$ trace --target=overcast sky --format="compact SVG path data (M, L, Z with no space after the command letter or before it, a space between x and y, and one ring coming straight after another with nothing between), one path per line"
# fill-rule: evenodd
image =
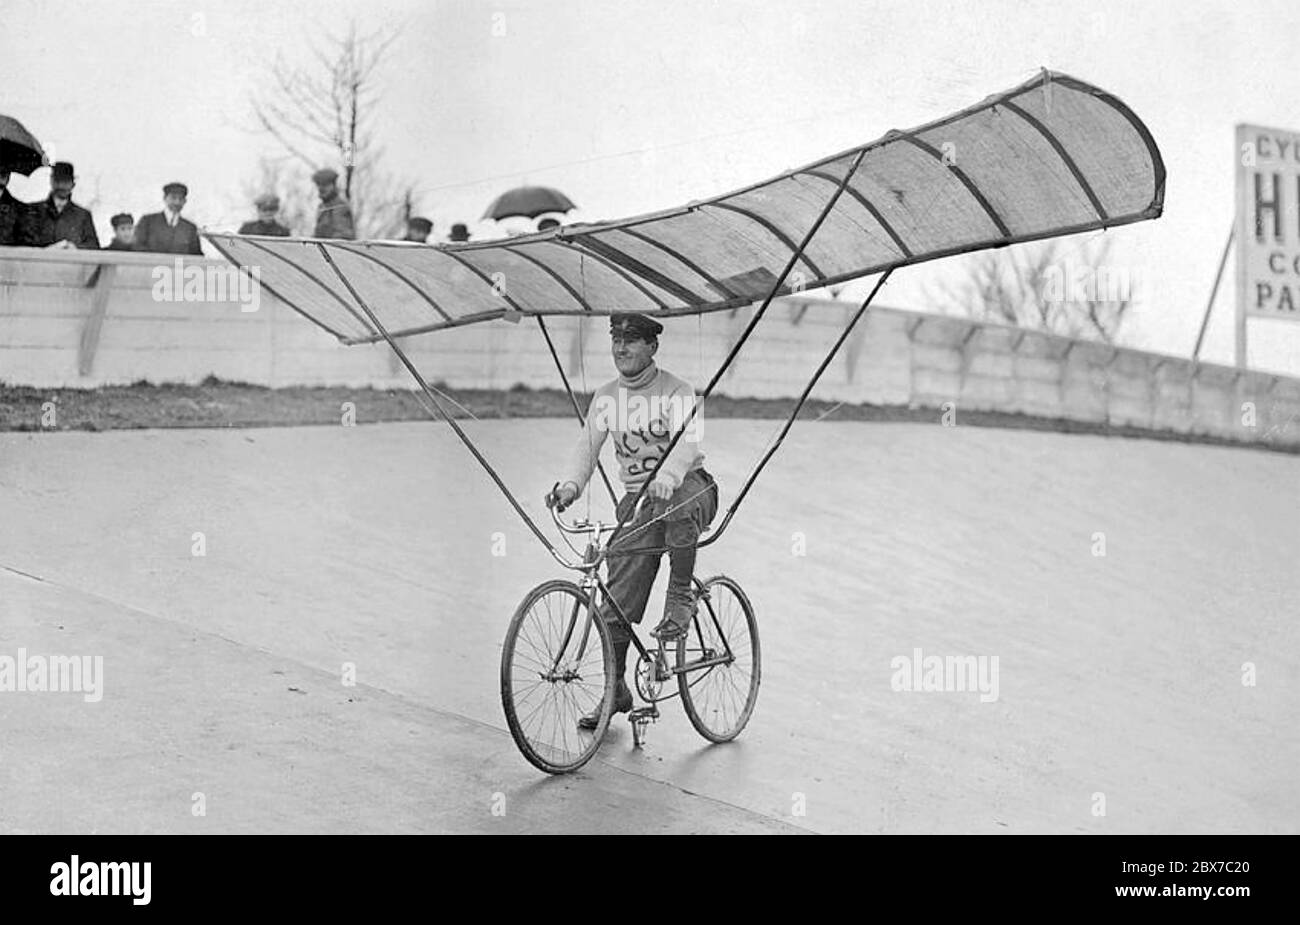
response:
M277 56L305 62L309 38L343 30L352 17L363 27L399 30L383 70L380 121L386 168L413 181L440 241L453 221L467 221L479 238L501 233L478 218L495 194L524 180L562 188L580 205L573 220L617 218L716 194L899 129L921 124L1031 78L1042 65L1071 74L1119 95L1146 122L1162 151L1169 175L1164 218L1112 231L1114 252L1142 283L1127 343L1183 356L1190 353L1233 213L1233 126L1240 121L1300 130L1300 69L1294 66L1300 7L1293 0L1165 3L1081 2L703 2L699 0L475 2L467 0L231 0L220 2L5 0L0 32L0 111L20 118L57 158L77 165L79 198L94 202L102 239L111 213L154 211L164 182L180 178L192 188L187 214L201 225L229 228L253 216L242 195L273 143L251 131L249 100ZM1300 374L1300 324L1252 322L1251 364ZM927 287L954 268L930 264L896 273L881 301L924 309ZM1230 271L1203 352L1208 359L1232 362ZM10 182L15 195L31 201L48 192L47 170Z

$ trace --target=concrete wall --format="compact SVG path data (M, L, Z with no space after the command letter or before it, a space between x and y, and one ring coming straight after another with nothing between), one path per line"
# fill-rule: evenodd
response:
M1300 379L1257 373L957 318L880 307L871 309L831 364L814 395L832 401L934 407L953 402L959 419L962 410L989 410L1209 435L1247 442L1300 446ZM335 385L409 388L410 378L384 345L345 347L263 290L256 312L233 296L208 302L155 301L156 268L175 265L152 255L0 248L0 382L41 387L89 387L138 381L195 383L208 376L266 385ZM811 299L786 299L774 304L717 390L736 397L784 397L797 395L855 308L850 304ZM461 387L557 386L557 375L535 319L500 321L408 339L404 344L427 379ZM703 386L744 329L753 308L668 321L659 356L661 363ZM550 318L546 322L573 387L586 392L612 375L605 318ZM214 273L229 270L224 261L203 259L184 262Z

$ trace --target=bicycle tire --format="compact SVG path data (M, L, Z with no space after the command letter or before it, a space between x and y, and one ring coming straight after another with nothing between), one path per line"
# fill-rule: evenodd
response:
M569 611L573 624L568 635L557 641L565 643L564 654L583 641L571 638L582 631L590 610L590 599L576 584L563 580L550 580L539 585L526 594L512 617L503 645L500 677L502 704L507 724L516 745L527 760L540 770L552 774L571 773L584 765L597 753L611 718L615 686L613 649L608 629L598 615L590 615L599 642L603 675L601 717L594 731L577 730L573 709L560 709L550 725L564 746L544 742L532 732L536 715L546 704L531 706L527 715L520 716L520 681L538 685L549 682L540 669L547 668L535 655L545 660L557 657L553 650L542 654L531 640L526 641L532 652L520 651L521 636L538 604L553 596L578 609ZM581 715L581 706L571 692L557 693L574 681L550 679L551 693L563 699L566 693L568 702ZM585 650L579 668L590 662ZM531 673L538 673L541 682L531 682ZM583 695L590 695L589 685L583 685ZM556 647L555 634L551 634L552 647ZM570 738L579 747L569 748ZM548 642L544 632L542 643Z
M753 714L761 681L761 649L754 610L747 596L735 580L725 575L716 575L703 582L701 586L706 593L702 595L689 631L678 639L676 660L679 690L687 716L698 733L711 742L722 743L733 740L745 727ZM745 659L749 659L748 675L743 675L747 665L740 664L737 677L743 677L746 689L743 703L737 708L733 719L720 709L722 696L713 697L709 694L719 688L708 684L710 677L730 679L733 667ZM719 614L723 589L739 606L748 646L742 646L740 636L726 637L727 630L724 626L719 637L719 628L725 620L736 630L735 620ZM714 655L726 648L720 644L723 636L732 647L734 663L693 670L689 667L693 653L703 657L710 649ZM708 673L692 681L692 674ZM739 689L733 683L731 691Z

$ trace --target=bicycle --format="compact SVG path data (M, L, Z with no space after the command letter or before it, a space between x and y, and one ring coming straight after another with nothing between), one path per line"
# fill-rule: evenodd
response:
M528 761L546 773L561 774L578 770L597 753L612 717L616 685L614 652L608 629L596 608L607 604L617 620L624 624L639 655L635 671L635 688L647 705L629 712L635 748L643 747L647 727L660 717L658 705L679 695L691 724L701 736L713 743L731 742L745 727L754 711L761 678L761 651L753 608L739 583L726 575L692 579L696 606L686 633L648 649L598 573L605 542L618 526L579 519L567 525L554 508L550 514L562 535L588 535L580 562L559 561L582 574L577 582L557 578L533 587L516 609L505 637L501 667L501 694L506 720L515 743ZM603 705L595 730L578 729L577 718L595 710L597 703ZM629 553L661 555L663 549ZM675 677L678 690L664 693ZM675 650L671 666L666 648L670 646Z

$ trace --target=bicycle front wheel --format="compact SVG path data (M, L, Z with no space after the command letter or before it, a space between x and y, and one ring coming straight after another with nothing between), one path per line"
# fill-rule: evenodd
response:
M679 688L686 713L694 728L705 738L716 743L731 741L743 730L754 710L761 678L760 645L753 608L737 582L727 576L715 576L702 583L703 592L689 631L678 639L676 660Z
M506 720L514 741L527 760L546 773L563 774L583 766L597 752L611 716L615 684L612 646L606 626L591 610L588 596L571 581L551 580L531 590L513 615L504 643L501 667L501 694ZM594 730L579 729L577 719L601 706L600 720Z

